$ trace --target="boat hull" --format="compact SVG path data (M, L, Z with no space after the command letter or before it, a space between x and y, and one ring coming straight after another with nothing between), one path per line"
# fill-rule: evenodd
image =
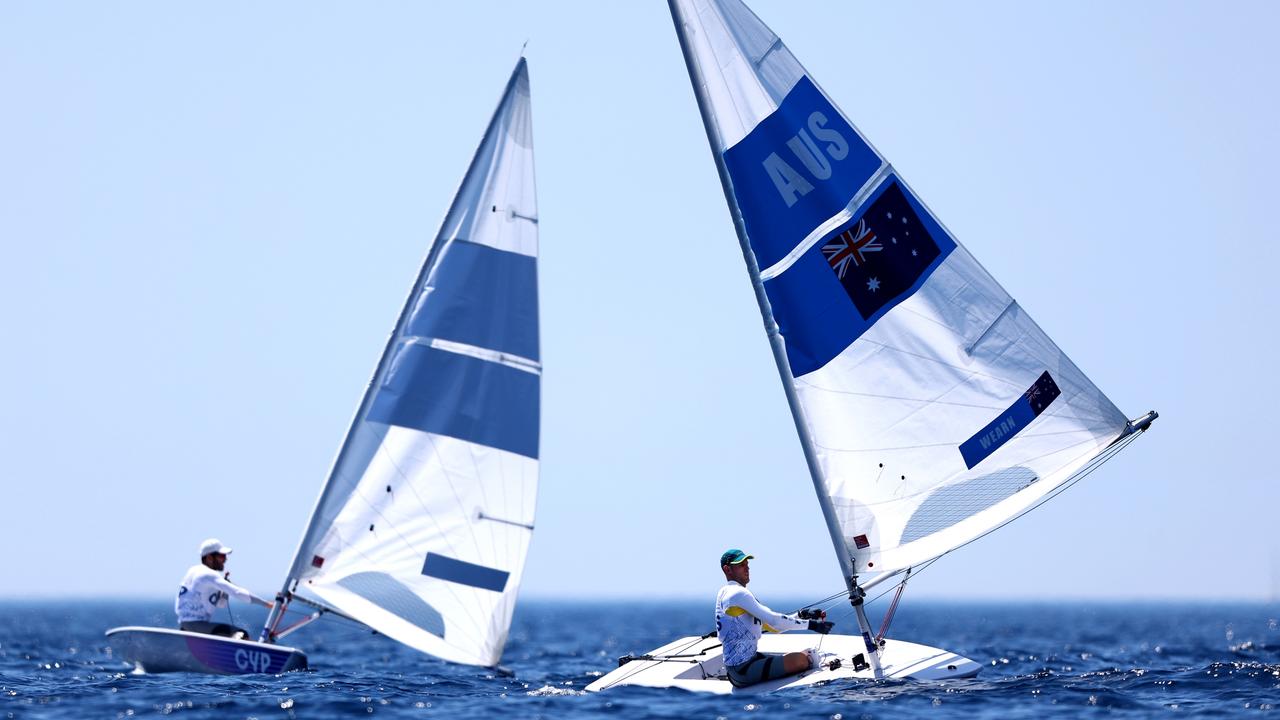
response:
M307 668L307 659L304 653L294 648L277 645L163 628L131 626L110 629L105 633L116 655L135 667L135 671L149 673L178 672L194 672L216 674L274 674Z
M838 657L842 666L835 669L822 668L745 688L735 688L726 677L718 638L685 637L652 651L648 657L680 656L667 660L636 659L622 664L615 670L597 679L585 688L589 691L600 691L619 686L674 687L690 691L722 694L767 692L843 680L872 680L875 676L869 667L856 670L853 659L866 651L862 636L793 634L789 635L767 635L761 638L758 649L766 653L785 653L817 648L825 662ZM884 678L934 681L973 677L982 669L978 663L948 651L909 642L885 639L880 655Z

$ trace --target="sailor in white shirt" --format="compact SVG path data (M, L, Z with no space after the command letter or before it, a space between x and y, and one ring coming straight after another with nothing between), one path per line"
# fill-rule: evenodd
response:
M716 626L723 649L723 658L730 682L738 688L803 672L817 664L816 653L794 652L785 655L760 653L756 648L763 631L778 632L807 628L826 635L834 625L824 620L825 612L812 619L777 613L760 603L746 587L750 579L749 560L754 557L734 547L721 555L721 568L727 581L718 594L716 606Z
M175 601L175 609L181 630L239 638L248 637L245 630L226 623L212 623L214 611L220 607L227 607L229 597L271 608L273 604L230 582L228 573L224 571L227 555L233 551L214 537L202 542L200 549L201 563L192 566L184 576Z

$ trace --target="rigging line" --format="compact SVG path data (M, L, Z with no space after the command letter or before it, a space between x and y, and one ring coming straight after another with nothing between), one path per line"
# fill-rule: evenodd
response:
M809 608L838 599L847 594L849 590L841 590L841 591L819 600L804 605L801 609Z
M617 684L629 679L633 676L653 666L647 665L640 665L640 663L650 662L661 663L661 660L652 660L648 661L642 660L635 661L638 666L634 671L626 673L607 687L612 687ZM679 654L706 638L698 637L677 649L674 654Z
M893 599L883 618L881 626L875 638L875 643L878 648L885 636L895 614L902 596L903 592L910 577L910 568L908 568L906 575L897 585L897 589Z

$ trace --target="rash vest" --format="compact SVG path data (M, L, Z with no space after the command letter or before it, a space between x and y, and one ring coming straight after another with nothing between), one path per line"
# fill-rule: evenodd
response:
M183 579L175 600L175 609L179 623L193 621L211 621L216 607L227 607L229 595L247 602L263 602L247 590L228 581L221 572L216 571L202 564L196 564L189 569Z
M793 616L778 613L759 603L748 589L735 581L730 581L719 590L716 606L716 625L719 638L723 646L723 658L726 666L735 666L747 662L755 656L759 639L763 631L778 632L808 628L808 623Z

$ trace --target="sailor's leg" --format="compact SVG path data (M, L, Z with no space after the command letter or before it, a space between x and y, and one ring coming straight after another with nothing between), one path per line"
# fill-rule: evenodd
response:
M812 665L810 655L806 652L793 652L785 655L784 660L786 672L788 675L802 672L809 669Z
M179 629L183 631L207 634L219 634L217 629L224 624L207 621L185 621L180 623Z
M791 653L786 655L757 653L754 659L740 665L727 668L727 674L732 684L738 687L744 687L789 676L806 670L809 666L808 656L804 653Z

